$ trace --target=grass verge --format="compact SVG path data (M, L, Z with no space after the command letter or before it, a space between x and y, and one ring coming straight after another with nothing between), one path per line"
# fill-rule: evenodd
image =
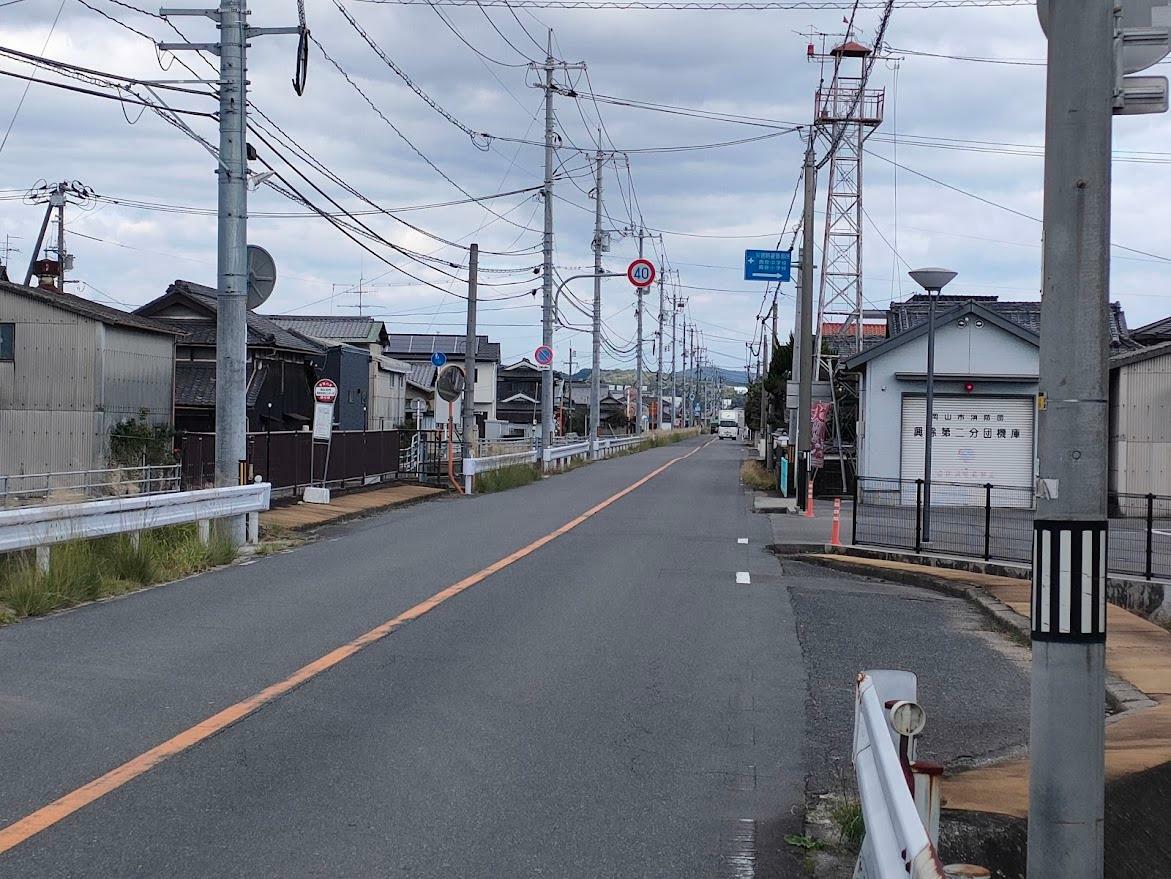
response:
M478 474L475 478L475 493L488 493L501 491L529 484L535 481L539 475L537 467L531 464L516 464Z
M42 615L56 609L123 593L157 583L169 581L231 562L237 551L230 541L213 531L209 545L199 542L196 526L192 524L162 528L140 533L137 546L127 534L86 541L72 541L52 546L49 570L43 573L37 568L33 552L12 553L0 558L0 624L21 617Z
M740 470L740 478L742 483L751 488L759 490L776 490L776 482L772 474L758 460L747 460L742 463Z

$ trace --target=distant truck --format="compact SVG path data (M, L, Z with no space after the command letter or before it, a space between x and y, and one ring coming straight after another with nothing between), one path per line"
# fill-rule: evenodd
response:
M735 409L720 409L717 433L719 440L727 438L736 440L741 438L741 431L745 423L744 409L740 408Z

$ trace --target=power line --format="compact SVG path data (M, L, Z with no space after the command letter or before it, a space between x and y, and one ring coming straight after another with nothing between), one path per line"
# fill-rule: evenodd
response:
M855 5L847 0L477 0L384 0L357 0L361 2L382 5L422 5L459 7L477 5L492 7L511 6L519 8L680 10L721 11L788 10L848 10ZM1032 0L904 0L896 5L902 8L970 8L1032 6ZM883 8L886 4L880 0L862 0L856 5L863 9Z
M1041 224L1042 219L997 202L952 184L948 183L904 165L895 162L886 156L864 149L865 153L893 165L903 170L950 190L1017 216ZM1111 242L1111 247L1139 255L1153 258L1161 262L1171 263L1171 258L1161 255L1137 249Z

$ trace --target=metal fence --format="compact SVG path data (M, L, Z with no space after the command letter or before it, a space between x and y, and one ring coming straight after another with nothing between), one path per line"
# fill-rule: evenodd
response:
M390 430L386 431L337 431L333 433L327 457L324 443L314 443L310 432L249 432L247 440L247 464L249 473L261 476L272 485L274 495L295 495L306 485L315 484L338 488L370 483L397 477L401 464L400 448L405 439L409 443L410 431ZM179 438L183 488L190 490L214 486L215 436L211 433L184 432Z
M1033 488L936 481L932 482L929 533L925 533L923 481L859 477L853 499L853 543L979 558L1031 563L1033 543L1034 492ZM1110 571L1153 578L1171 578L1171 497L1110 493L1108 503Z
M147 495L178 491L180 487L180 466L173 465L122 467L34 474L0 475L0 508L64 504L104 498Z

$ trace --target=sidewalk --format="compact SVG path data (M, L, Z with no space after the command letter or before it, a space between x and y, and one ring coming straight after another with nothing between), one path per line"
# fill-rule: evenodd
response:
M358 491L334 496L329 504L312 504L300 502L276 507L260 514L261 530L300 530L312 528L371 512L396 506L444 493L442 489L427 486L403 484L366 491Z
M1109 782L1171 761L1171 632L1117 606L1108 604L1106 658L1107 671L1134 686L1152 700L1154 706L1129 710L1107 719L1106 738L1106 777ZM1020 758L959 773L946 779L943 790L944 808L1004 814L1024 818L1028 811L1028 760ZM835 555L822 557L840 565L857 568L860 573L906 572L952 582L956 585L974 585L998 599L1027 621L1030 611L1030 583L1014 578L944 569L901 562Z

